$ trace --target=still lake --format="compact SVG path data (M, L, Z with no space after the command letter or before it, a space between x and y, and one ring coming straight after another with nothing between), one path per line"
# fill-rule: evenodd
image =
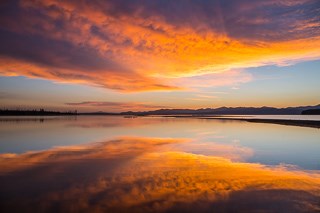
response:
M246 210L264 210L277 211L280 205L283 212L317 211L320 207L320 129L314 128L248 122L244 121L198 119L194 118L143 117L127 118L120 116L28 117L0 117L0 206L6 211L24 208L26 212L38 211L67 212L88 211L92 212L119 211L135 211L140 212L193 210L206 211L216 210L221 212L230 211L237 207ZM268 200L274 193L279 199Z

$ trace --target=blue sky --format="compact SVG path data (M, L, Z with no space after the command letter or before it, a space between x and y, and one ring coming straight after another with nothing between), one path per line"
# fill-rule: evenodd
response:
M313 61L303 62L293 65L280 67L278 66L265 66L247 69L246 72L253 76L251 81L245 83L223 86L200 88L194 91L156 92L119 93L108 89L90 86L66 83L59 83L41 79L33 79L21 76L17 77L0 77L1 102L3 106L12 107L46 107L56 109L70 109L76 107L85 111L96 110L105 110L117 111L117 108L114 109L107 106L94 107L76 106L70 106L65 104L90 101L99 102L133 103L143 103L160 107L179 108L195 108L208 107L231 106L274 106L278 107L319 104L320 80L320 60Z

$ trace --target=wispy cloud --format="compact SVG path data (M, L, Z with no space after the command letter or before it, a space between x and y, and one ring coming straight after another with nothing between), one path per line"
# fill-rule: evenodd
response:
M146 103L128 102L117 102L97 101L85 101L83 102L65 103L65 104L70 106L85 107L93 107L97 109L98 106L98 108L100 107L109 109L124 110L139 110L154 109L165 108L169 108L171 107L160 105L155 105Z
M217 73L201 75L190 77L184 77L172 80L177 85L189 85L190 88L198 88L215 87L228 86L232 86L240 84L249 82L253 80L253 76L249 73L245 71L241 70L234 70L230 71L218 73Z

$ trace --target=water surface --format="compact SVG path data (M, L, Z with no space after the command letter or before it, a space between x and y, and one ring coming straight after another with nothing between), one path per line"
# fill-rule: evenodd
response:
M119 116L73 116L69 117L0 117L0 175L0 205L5 211L18 210L23 207L25 211L79 212L134 211L140 212L201 210L205 212L215 210L219 212L239 210L247 211L276 211L289 212L318 211L320 207L320 139L320 129L228 120L212 120L189 118L142 117L126 118Z

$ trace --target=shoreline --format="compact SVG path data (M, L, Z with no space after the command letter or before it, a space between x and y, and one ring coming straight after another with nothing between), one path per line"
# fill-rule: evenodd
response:
M260 118L262 119L256 118L242 118L222 117L224 116L218 117L220 116L215 117L195 116L164 116L166 117L183 118L187 118L206 119L224 120L235 121L242 121L256 123L265 123L282 125L293 126L305 127L314 128L320 128L320 120L300 120L280 119L266 119Z
M234 115L234 117L232 116L221 115L211 116L207 116L185 115L156 115L140 116L138 115L134 117L160 117L183 118L206 119L224 120L229 121L242 121L254 123L265 123L282 125L293 126L305 127L314 128L320 129L320 120L314 120L282 119L277 119L269 118L271 119L259 118L250 118L250 115L247 117L240 118ZM5 120L9 121L10 120L16 116L18 117L22 117L26 118L33 117L32 121L33 120L35 120L40 119L38 120L47 119L44 117L66 117L71 118L69 117L88 116L119 116L126 117L126 115L114 114L91 114L79 113L76 115L67 114L45 115L0 115L0 118L6 118Z

